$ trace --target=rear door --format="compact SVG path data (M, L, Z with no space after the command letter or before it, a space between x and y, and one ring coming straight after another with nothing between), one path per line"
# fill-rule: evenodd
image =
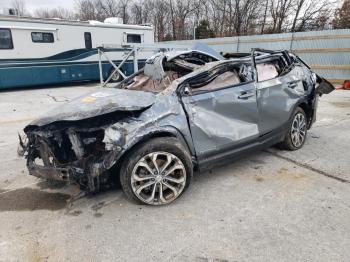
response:
M195 88L188 86L187 88L191 89L189 94L182 97L183 103L189 117L189 123L196 152L199 161L206 160L219 153L225 154L246 143L258 137L259 136L258 125L258 114L256 96L254 81L246 81L238 80L237 77L226 72L207 85L199 88ZM200 78L197 82L201 82Z
M275 53L262 59L256 58L253 52L254 63L257 76L256 82L257 96L257 100L259 115L259 129L260 135L265 135L281 128L287 123L297 102L305 93L302 81L303 72L301 68L296 66L289 61L286 53Z

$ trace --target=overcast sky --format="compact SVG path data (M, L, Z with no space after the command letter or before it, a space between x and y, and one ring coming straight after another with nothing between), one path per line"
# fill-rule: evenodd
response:
M25 0L26 5L26 9L31 12L36 9L41 8L51 8L59 6L64 7L69 9L73 9L74 7L74 0ZM4 8L5 7L11 7L11 4L12 0L0 0L0 9Z

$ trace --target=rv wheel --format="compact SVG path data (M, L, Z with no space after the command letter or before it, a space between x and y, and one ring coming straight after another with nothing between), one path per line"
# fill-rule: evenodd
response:
M119 72L115 72L115 73L112 77L110 81L111 82L115 82L113 83L118 82L119 82L123 80L123 78L120 74ZM113 67L112 67L109 72L109 76L113 73L114 69Z

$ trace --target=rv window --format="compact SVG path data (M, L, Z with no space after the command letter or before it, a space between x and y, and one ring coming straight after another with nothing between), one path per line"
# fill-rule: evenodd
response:
M54 38L53 33L34 32L31 33L32 39L32 41L36 43L52 43L54 42Z
M127 34L127 43L141 43L141 35L137 34Z
M84 34L85 44L85 48L88 49L92 49L92 44L91 33L89 32L85 32Z
M1 29L0 27L0 49L13 49L13 45L11 31L10 29Z

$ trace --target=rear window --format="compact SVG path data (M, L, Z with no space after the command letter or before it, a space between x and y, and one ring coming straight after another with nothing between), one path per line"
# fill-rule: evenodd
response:
M137 34L127 34L127 43L141 43L141 35Z
M36 32L31 32L32 40L35 43L52 43L54 42L54 38L53 33Z
M0 49L13 49L13 43L12 39L11 30L9 29L4 29L0 28Z

